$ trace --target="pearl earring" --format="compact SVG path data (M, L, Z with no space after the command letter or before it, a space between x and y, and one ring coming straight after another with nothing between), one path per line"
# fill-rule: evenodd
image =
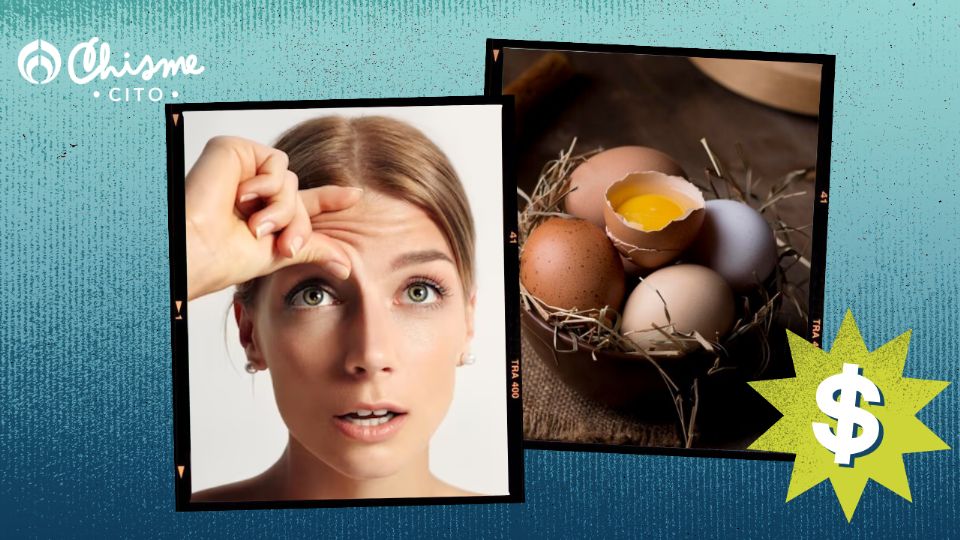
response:
M245 366L245 371L250 374L252 375L256 374L259 370L253 363L248 361Z
M475 354L471 352L461 355L461 365L471 365L475 363L477 358Z

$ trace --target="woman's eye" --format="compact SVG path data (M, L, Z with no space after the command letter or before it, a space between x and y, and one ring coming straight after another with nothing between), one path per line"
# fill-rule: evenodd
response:
M297 307L314 307L326 305L331 305L335 303L335 299L332 294L317 286L307 286L296 292L290 299L290 304Z
M439 297L437 290L431 285L424 283L415 283L408 286L405 291L405 303L424 304L428 304L435 303Z

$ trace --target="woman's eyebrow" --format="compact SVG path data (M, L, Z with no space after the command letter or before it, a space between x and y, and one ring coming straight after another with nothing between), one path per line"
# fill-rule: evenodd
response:
M395 271L407 266L440 260L455 264L445 253L437 250L425 250L421 251L409 252L399 256L391 263L391 270Z

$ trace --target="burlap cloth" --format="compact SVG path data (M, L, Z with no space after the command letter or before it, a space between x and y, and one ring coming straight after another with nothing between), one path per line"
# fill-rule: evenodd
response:
M655 423L624 411L612 410L582 396L565 384L535 352L524 335L521 341L521 354L523 381L522 394L523 404L524 438L528 440L584 443L623 444L642 446L676 447L682 445L676 423Z

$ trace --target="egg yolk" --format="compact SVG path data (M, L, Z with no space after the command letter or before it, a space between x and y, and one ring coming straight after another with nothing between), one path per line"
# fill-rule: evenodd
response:
M648 231L652 231L661 229L673 220L680 217L684 212L681 206L667 197L659 194L644 194L628 198L616 208L616 212L629 221Z

